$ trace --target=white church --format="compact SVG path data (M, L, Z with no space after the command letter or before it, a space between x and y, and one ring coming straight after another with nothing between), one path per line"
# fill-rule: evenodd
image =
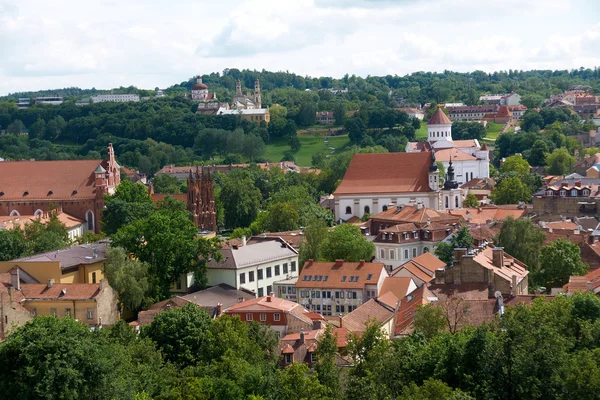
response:
M440 108L438 108L428 123L428 138L427 142L409 142L406 147L406 152L411 152L434 151L436 160L442 163L447 171L451 160L452 161L456 181L461 185L475 178L489 178L489 152L486 144L481 147L478 140L474 139L470 140L453 140L452 135L452 122Z

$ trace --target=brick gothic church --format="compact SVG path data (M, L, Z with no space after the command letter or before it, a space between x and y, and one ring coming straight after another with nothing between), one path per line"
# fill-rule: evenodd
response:
M195 175L190 168L187 184L187 208L192 214L194 223L199 230L217 232L216 215L216 210L214 196L214 183L209 169L200 170L197 166Z
M62 211L87 222L87 229L96 233L100 231L101 227L100 223L102 210L104 206L104 194L112 194L120 183L120 167L116 161L112 144L108 144L107 159L101 160L28 161L8 161L0 162L0 216L40 215L52 209L62 209Z

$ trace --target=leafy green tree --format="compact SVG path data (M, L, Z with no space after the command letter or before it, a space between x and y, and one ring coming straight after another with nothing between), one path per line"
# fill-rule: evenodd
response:
M255 186L253 181L249 178L239 176L231 174L225 178L220 193L220 199L222 203L225 214L225 226L229 228L246 227L250 225L257 217L261 199L261 194L259 189Z
M303 206L299 211L300 219L299 221L300 227L305 227L309 224L312 219L317 218L323 220L327 226L333 226L335 221L333 213L329 210L324 208L313 202L310 202Z
M544 119L537 111L529 109L525 112L522 118L521 124L521 128L525 131L530 132L538 131L545 127Z
M39 219L34 220L30 223L27 223L24 228L24 235L28 249L27 252L33 254L51 251L67 247L70 241L66 227L58 218L57 212L50 212L50 218L46 223L42 223Z
M346 110L344 104L340 102L339 102L337 103L336 103L333 109L334 117L336 126L337 125L342 125L344 121Z
M26 253L28 247L23 230L16 228L9 230L0 230L0 261L7 261L21 257Z
M340 374L338 369L335 364L338 350L337 345L337 338L333 331L331 325L328 325L318 342L316 354L317 356L317 361L315 368L319 382L326 388L328 397L335 399L341 397Z
M275 398L284 399L300 400L316 398L321 399L330 399L325 395L327 388L320 384L317 376L309 374L308 365L295 363L277 373L277 383L275 389Z
M474 208L474 207L478 207L480 204L479 200L477 198L474 194L470 193L469 193L463 202L463 207Z
M454 140L462 140L473 139L482 140L485 136L485 128L481 123L471 122L457 121L452 124L452 135Z
M6 130L9 134L18 135L22 134L25 130L25 126L22 121L17 119L7 126Z
M504 247L505 252L521 261L527 265L530 271L538 271L539 263L540 250L545 239L545 234L530 219L526 218L515 219L509 216L503 223L500 231L494 241L499 246Z
M543 140L536 140L533 145L529 152L528 160L530 164L536 166L540 166L545 165L545 160L547 155L550 151L548 144Z
M445 262L448 266L452 265L454 257L454 249L458 248L462 248L471 249L473 242L473 238L467 227L462 227L451 240L450 243L441 242L436 246L435 250L435 254L440 260Z
M530 172L530 167L529 163L525 160L521 154L518 154L513 156L507 157L502 164L499 170L499 174L506 174L512 172L516 173L519 176L527 176Z
M445 330L447 326L447 316L442 308L429 304L427 305L423 305L418 307L414 315L414 321L413 323L415 332L420 333L428 340L436 336Z
M541 96L536 94L526 94L521 97L521 104L525 106L529 109L532 109L541 107L545 99Z
M348 132L349 139L354 143L360 143L364 138L366 134L366 126L364 122L361 118L349 118L345 123L344 128L346 132Z
M547 287L552 288L561 287L569 281L569 277L574 275L578 276L587 274L589 266L581 261L581 251L576 243L572 243L564 239L560 238L555 241L541 248L540 261L539 281Z
M154 209L153 204L146 202L129 202L114 198L110 198L106 203L105 207L102 211L102 229L107 235L111 235L117 232L120 228L136 221L144 218L151 214Z
M400 397L397 398L400 400L472 400L474 398L458 389L454 389L442 381L429 378L423 382L422 386L418 386L413 382L404 388Z
M181 181L176 177L165 174L156 175L152 180L152 183L155 193L170 194L180 194L186 192L186 186L185 182Z
M199 361L202 353L203 347L208 340L208 333L211 323L211 319L207 312L193 303L187 303L183 307L164 311L156 315L154 321L149 325L144 327L141 332L142 338L149 338L157 345L166 359L180 367L193 366Z
M327 234L320 247L321 258L325 261L334 261L338 259L342 259L348 262L356 262L362 260L369 260L374 256L375 248L374 244L363 237L358 227L350 224L341 224Z
M310 259L317 260L321 260L321 246L328 234L327 224L321 219L317 218L313 218L308 223L304 231L304 239L300 245L299 258L300 265L302 266Z
M120 183L117 187L114 194L110 199L116 199L131 203L144 203L151 204L152 200L149 193L144 185L138 183L134 183L126 180Z
M138 311L142 306L147 305L150 301L151 278L149 275L149 267L146 263L130 259L124 249L117 247L109 247L106 251L106 256L107 260L104 266L104 273L109 282L110 286L118 293L121 306L121 313L125 309L134 312Z
M494 189L492 194L492 198L495 204L516 204L520 202L528 202L531 198L531 191L523 182L519 177L513 176L500 181Z
M301 142L298 137L299 136L291 136L288 142L289 145L293 153L297 153L301 148L302 146Z
M568 150L565 148L556 148L552 153L548 154L546 158L547 172L553 175L563 175L567 174L571 171L573 166L576 161L574 157L570 155Z
M302 207L307 204L314 204L314 199L309 192L307 187L304 185L293 185L284 187L276 192L272 194L269 200L270 204L283 203L292 203L296 209L300 209Z
M298 229L299 214L298 212L292 203L275 203L268 208L267 215L264 225L264 229L271 232L280 232Z

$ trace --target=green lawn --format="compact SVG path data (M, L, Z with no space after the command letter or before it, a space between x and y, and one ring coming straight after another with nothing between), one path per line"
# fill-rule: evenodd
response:
M420 127L415 133L415 140L417 141L422 140L426 140L428 137L428 127L426 122L421 121L421 123Z
M331 146L338 152L349 144L349 140L347 135L327 137L328 145L324 144L325 136L299 136L302 146L299 152L295 154L296 162L297 165L306 167L310 167L312 156L320 150L326 151L327 155L332 152ZM287 144L287 140L281 139L283 140L274 140L266 146L265 155L264 153L265 158L272 162L278 162L282 159L284 151L290 150L290 146Z
M486 128L486 138L487 138L495 140L500 134L504 126L503 124L497 124L492 122L488 122Z

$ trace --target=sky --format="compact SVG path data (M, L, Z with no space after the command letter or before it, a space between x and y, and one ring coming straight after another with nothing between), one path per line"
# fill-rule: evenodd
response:
M600 6L596 0L238 0L76 0L0 0L0 95L21 91L72 87L105 89L133 85L144 89L165 88L196 75L222 71L229 68L295 72L302 75L342 77L346 73L360 75L403 75L418 71L493 71L513 69L567 69L600 66Z

